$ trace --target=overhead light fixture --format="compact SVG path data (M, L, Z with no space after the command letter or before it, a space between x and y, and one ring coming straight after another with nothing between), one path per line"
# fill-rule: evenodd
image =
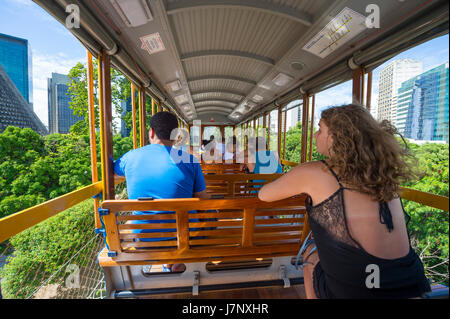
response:
M186 111L192 110L191 109L191 108L189 104L186 104L181 107Z
M279 86L283 86L287 84L288 83L294 79L290 76L283 73L279 73L272 81L275 85Z
M261 102L264 98L262 96L255 94L252 99L256 102Z
M256 105L257 104L252 101L248 101L247 104L250 108L252 108L256 106Z
M129 27L136 27L147 23L153 20L152 14L146 0L110 0L113 6L126 25Z
M186 95L184 94L180 95L179 95L175 97L174 98L177 103L181 105L182 104L188 102L188 99Z
M298 71L303 70L303 69L305 66L305 64L301 62L297 61L293 61L292 63L291 61L291 68L293 68L293 69Z
M174 92L180 90L181 88L181 82L178 80L171 82L167 84L167 87L171 89L170 90Z

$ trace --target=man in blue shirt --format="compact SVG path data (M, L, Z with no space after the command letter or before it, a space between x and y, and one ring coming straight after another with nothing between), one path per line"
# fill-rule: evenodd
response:
M128 199L151 198L155 199L188 198L196 197L202 199L209 199L206 189L205 182L200 165L195 157L173 146L175 142L174 130L178 128L177 118L170 112L159 112L150 119L149 139L151 144L128 152L114 162L114 170L117 175L126 177ZM133 230L133 233L164 232L174 232L176 229L154 229L150 230ZM177 240L173 238L140 238L141 241ZM167 213L165 212L134 212L133 215ZM151 222L175 222L166 220L159 220ZM133 221L133 223L148 223L148 221Z

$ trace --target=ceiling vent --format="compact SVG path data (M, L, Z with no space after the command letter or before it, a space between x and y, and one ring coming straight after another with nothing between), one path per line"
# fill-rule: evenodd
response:
M153 17L149 7L148 6L146 0L110 0L113 6L125 24L129 27L137 27L145 24L153 20Z

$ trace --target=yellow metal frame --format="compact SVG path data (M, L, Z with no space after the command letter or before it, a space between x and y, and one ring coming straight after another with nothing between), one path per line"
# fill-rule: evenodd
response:
M51 200L0 219L0 243L19 233L75 205L93 196L102 192L102 182L97 182Z

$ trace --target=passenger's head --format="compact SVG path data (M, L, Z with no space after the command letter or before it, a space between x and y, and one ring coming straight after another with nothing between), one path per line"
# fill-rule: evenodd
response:
M228 139L226 147L226 150L231 153L236 153L237 144L237 140L236 136L233 136L229 138Z
M399 143L395 136L397 132L394 126L387 121L377 122L366 108L359 105L350 104L345 106L332 107L323 111L319 124L320 128L314 135L318 152L328 157L330 166L334 168L342 182L349 184L372 196L375 201L391 201L399 192L400 183L414 176L404 156L409 156L408 150Z
M169 112L159 112L151 117L150 122L150 129L149 133L150 141L154 143L159 140L166 142L175 142L175 140L171 140L171 135L174 129L178 129L178 121L175 115ZM172 138L176 138L176 136L172 136Z

